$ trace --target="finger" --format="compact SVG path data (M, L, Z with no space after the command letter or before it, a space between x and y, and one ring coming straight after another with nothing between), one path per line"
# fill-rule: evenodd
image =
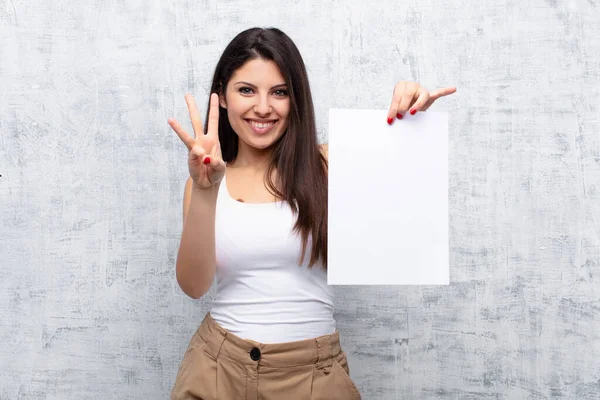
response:
M213 140L209 138L210 139L206 139L202 146L198 146L198 154L195 158L199 158L202 163L203 164L210 167L217 172L225 172L226 165L223 160L220 151L217 146L212 145ZM205 151L210 148L209 152Z
M213 167L217 172L224 172L226 169L226 165L224 161L220 158L218 160Z
M400 116L397 116L398 112L398 107L406 86L406 82L400 82L394 87L393 96L388 114L388 123L391 124L396 117L401 118Z
M217 172L221 172L225 171L226 167L226 165L223 160L219 157L216 157L209 155L203 159L203 163L208 166L212 168Z
M208 155L212 158L217 158L221 156L219 152L220 149L218 145L218 141L215 140L207 134L202 138L198 140L199 145L204 149L207 151L207 155Z
M193 128L195 134L195 138L202 137L203 135L203 130L200 113L197 107L194 97L190 94L186 94L185 99L187 104L190 117Z
M175 119L168 119L168 123L188 149L190 149L194 146L195 142L193 138L190 137Z
M208 156L207 152L203 147L199 145L196 145L191 148L190 153L190 160L193 161L199 160L200 162L204 162L205 158Z
M439 98L445 96L452 94L456 92L456 87L451 87L447 88L439 89L435 91L430 96L434 98L434 100Z
M210 100L209 115L208 120L207 135L216 141L218 141L218 136L219 114L219 98L217 93L211 93Z
M422 108L422 111L426 111L438 98L452 94L456 92L456 87L447 87L449 88L440 89L435 91L430 94L430 98Z
M422 109L427 103L430 97L429 93L424 87L420 87L418 90L416 95L418 96L416 101L412 104L409 111L411 115L413 115L422 110Z
M398 108L398 114L404 116L408 112L409 108L414 101L416 96L418 96L418 90L420 86L416 83L412 82L408 82L399 103Z

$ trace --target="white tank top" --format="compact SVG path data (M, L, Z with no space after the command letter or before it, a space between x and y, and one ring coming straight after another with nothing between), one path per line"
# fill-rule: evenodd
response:
M327 275L320 262L308 269L311 245L310 235L303 265L298 265L301 253L301 236L291 232L296 219L286 202L277 202L257 204L238 202L228 194L225 176L220 185L216 207L215 225L216 253L216 295L210 313L214 320L230 332L243 338L263 343L279 343L303 340L334 333L336 326L333 316L333 288L327 285Z

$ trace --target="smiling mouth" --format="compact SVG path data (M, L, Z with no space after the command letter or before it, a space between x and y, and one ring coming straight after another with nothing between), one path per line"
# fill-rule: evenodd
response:
M246 119L246 121L253 131L260 134L266 133L270 131L278 122L279 120L270 121L265 123L260 123L253 120Z
M265 122L263 120L262 122L257 120L251 119L244 119L247 121L251 123L262 124L270 124L275 123L279 120L269 120Z

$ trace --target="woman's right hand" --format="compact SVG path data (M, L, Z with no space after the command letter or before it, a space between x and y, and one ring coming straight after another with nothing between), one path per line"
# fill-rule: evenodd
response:
M201 118L193 96L189 94L185 96L194 132L194 138L190 137L179 124L175 119L168 119L169 124L189 150L188 162L190 175L196 187L203 189L211 188L223 179L225 172L225 164L222 157L218 134L219 112L219 99L217 93L212 93L210 99L210 103L208 127L208 131L206 135L204 133Z

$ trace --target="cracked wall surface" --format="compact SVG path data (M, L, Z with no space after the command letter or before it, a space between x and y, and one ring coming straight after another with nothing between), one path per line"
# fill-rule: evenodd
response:
M400 80L417 81L430 91L456 85L457 93L437 101L430 109L449 112L450 286L336 286L336 318L352 376L365 399L600 399L600 29L600 4L596 1L478 2L322 1L98 1L0 0L0 399L167 399L188 341L210 306L214 288L198 302L186 297L177 286L174 269L182 226L182 192L187 175L186 149L165 121L172 116L192 131L183 94L192 92L204 113L210 82L218 57L233 36L246 28L275 26L286 32L298 45L308 69L321 143L327 141L327 109L332 108L389 109L394 84ZM403 269L401 253L389 257Z

